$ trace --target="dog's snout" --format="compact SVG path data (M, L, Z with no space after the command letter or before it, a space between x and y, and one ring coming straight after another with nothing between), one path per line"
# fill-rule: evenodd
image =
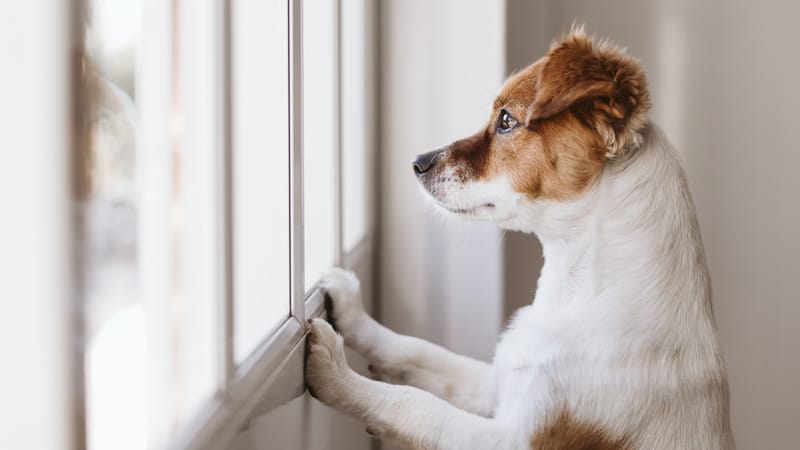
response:
M427 153L418 156L412 164L414 172L418 177L423 174L432 168L435 162L435 158L439 151L435 151Z

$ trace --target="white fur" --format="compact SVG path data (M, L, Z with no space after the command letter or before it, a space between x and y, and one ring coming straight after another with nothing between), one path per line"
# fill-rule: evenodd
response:
M531 201L504 188L508 181L498 180L436 195L435 201L449 209L493 202L494 210L465 214L493 219L504 227L538 234L546 256L534 303L518 311L501 339L492 365L456 355L425 341L395 334L363 313L357 279L338 269L326 276L323 287L334 299L332 316L347 344L365 355L384 379L409 385L401 386L363 378L348 368L338 339L325 321L314 320L307 370L308 383L323 402L366 420L370 430L397 440L410 447L432 449L528 449L532 435L565 407L580 421L600 426L614 435L630 437L633 447L645 449L733 449L734 445L728 417L728 388L711 308L709 281L692 201L676 153L653 125L645 128L643 147L607 164L597 183L581 197L566 202Z
M420 188L423 193L432 203L443 211L474 219L491 221L501 223L511 220L516 217L518 207L523 195L514 191L509 177L504 175L488 180L478 180L458 181L453 169L447 166L433 182L431 193L420 183Z

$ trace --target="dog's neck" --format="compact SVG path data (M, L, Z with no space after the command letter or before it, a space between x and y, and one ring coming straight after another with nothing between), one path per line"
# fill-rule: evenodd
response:
M654 125L644 129L644 144L623 159L610 162L592 189L579 198L569 202L553 202L537 205L532 213L540 216L535 231L542 243L545 261L539 281L535 303L535 308L558 309L575 302L608 301L675 311L691 308L696 314L698 308L710 318L710 289L696 217L684 174L674 150ZM674 303L664 305L665 298Z

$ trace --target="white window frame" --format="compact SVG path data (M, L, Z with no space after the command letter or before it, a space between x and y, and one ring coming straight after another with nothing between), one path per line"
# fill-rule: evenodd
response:
M15 304L13 314L0 314L1 329L14 335L2 340L11 346L9 356L16 366L3 392L8 399L0 417L14 430L0 435L0 447L84 448L83 355L80 344L84 344L75 285L80 276L74 270L77 255L71 200L72 157L81 149L79 107L83 105L78 73L82 27L83 0L29 0L1 6L3 49L8 44L7 54L26 53L15 71L3 71L2 93L9 100L2 109L5 124L18 123L1 134L6 165L2 167L2 193L17 209L0 223L0 241L9 251L0 253L3 272L16 274L0 282L0 293ZM204 0L192 4L192 8L206 8L204 17L214 19L214 40L219 45L205 58L190 63L220 69L198 83L182 85L183 96L201 95L218 113L192 118L213 128L218 137L207 145L220 147L220 152L203 152L206 176L219 188L208 206L218 215L215 252L219 257L214 292L219 302L217 393L179 432L162 443L170 448L206 449L224 448L249 419L304 393L303 358L306 319L324 314L322 296L316 287L306 293L303 277L303 244L301 0L288 0L290 39L290 115L291 207L289 213L291 233L291 302L289 318L241 365L235 368L232 344L233 314L231 251L231 125L230 24L231 0ZM141 74L160 88L161 103L154 102L140 116L152 126L144 135L155 152L147 157L164 158L157 153L170 145L171 70L176 63L167 44L174 39L174 1L149 0L148 6L163 20L148 31L151 39L162 39L162 51L154 53L153 71ZM335 176L337 191L336 225L337 265L349 268L371 266L375 234L375 198L367 200L367 232L362 241L346 254L342 251L341 122ZM207 41L200 26L181 30L181 42ZM375 184L369 168L375 164L374 152L366 152L367 186ZM159 197L167 187L156 182L144 196ZM371 35L375 10L368 6L366 27ZM149 290L158 297L164 281L159 280ZM142 224L158 231L164 223ZM165 243L162 229L153 239ZM153 203L163 213L163 198ZM341 112L341 79L337 98ZM365 142L374 142L373 130ZM337 12L343 0L336 0ZM27 346L16 347L23 340Z
M304 393L303 363L304 341L307 330L306 320L324 314L323 297L317 287L306 290L303 275L303 188L302 39L302 0L289 0L290 103L287 108L290 119L290 150L291 172L290 178L291 262L291 304L289 317L239 368L234 368L231 330L233 307L230 285L232 276L230 264L232 203L230 185L231 152L230 123L231 76L229 71L224 75L226 103L222 109L226 114L226 129L224 142L225 192L221 193L225 206L224 245L227 249L224 282L225 301L222 328L226 333L220 352L224 357L222 392L172 443L172 448L204 449L223 448L249 419L280 405ZM342 188L341 175L342 159L340 118L337 124L336 164L334 178L337 191L335 245L337 250L335 265L351 268L372 262L374 235L374 200L369 198L366 205L368 221L366 236L348 252L343 250ZM223 50L220 55L225 59L220 66L230 69L231 42L229 29L231 13L230 1L225 1L221 15ZM340 113L342 108L341 87L341 46L339 41L337 59L337 102ZM367 186L374 184L369 169L374 162L374 156L367 151ZM337 35L341 37L341 0L336 2L337 20ZM370 17L367 21L367 28L374 18Z
M233 348L234 310L232 253L233 245L232 151L232 40L231 36L232 0L203 0L192 3L193 17L202 17L203 25L189 24L175 1L149 0L145 11L161 20L143 39L152 60L143 62L149 72L137 74L160 88L152 96L143 98L141 114L144 157L155 158L156 166L169 167L170 148L174 143L174 131L167 127L174 115L174 72L181 73L179 102L203 102L213 113L183 115L184 128L212 130L205 143L197 142L203 148L194 155L201 158L205 181L218 188L213 199L203 206L203 214L221 218L215 225L217 242L206 252L217 256L211 290L218 298L217 392L209 402L174 436L167 431L168 413L150 409L151 446L187 449L207 449L224 448L251 418L304 393L303 363L304 340L307 330L306 319L322 315L324 311L322 296L316 286L306 291L303 276L303 259L302 40L302 0L287 0L289 7L289 74L290 100L286 110L290 120L290 212L290 300L289 316L243 363L236 367ZM341 118L337 124L336 161L334 179L337 195L335 228L336 265L350 268L370 265L373 254L375 203L371 198L366 204L368 220L365 237L347 253L343 252ZM157 252L168 252L164 245L170 241L163 219L169 212L169 178L144 186L142 207L157 212L151 224L143 221L145 244ZM143 294L149 295L150 308L163 308L169 291L169 281L163 276L167 268L145 265L152 276L143 275ZM336 79L338 111L342 111L341 42L339 38ZM185 74L207 71L218 68L213 75L192 81ZM373 184L370 168L374 163L374 156L367 151L367 186ZM176 39L180 42L180 61L170 50L173 46L163 44ZM337 15L337 36L341 36L341 0L335 0ZM192 52L191 45L209 46L214 46L214 52ZM162 392L168 388L155 376L150 378ZM153 260L168 261L170 255L160 254ZM366 26L376 19L368 15ZM184 1L180 8L189 7Z
M220 224L224 263L220 279L222 298L220 321L220 393L169 444L170 448L204 449L223 448L253 415L268 410L304 392L303 376L277 378L283 374L302 374L302 362L303 340L306 332L302 266L303 253L302 238L302 161L302 95L300 83L302 72L300 56L301 0L291 0L289 4L290 62L290 103L287 107L290 120L290 158L291 164L290 185L290 230L291 298L289 317L237 368L235 364L233 342L233 318L234 314L232 252L233 247L232 222L233 218L231 177L232 171L232 143L231 128L232 75L231 1L221 2L218 40L221 44L217 52L218 66L223 68L221 75L223 87L221 111L223 115L221 180L220 205L223 211L224 223Z

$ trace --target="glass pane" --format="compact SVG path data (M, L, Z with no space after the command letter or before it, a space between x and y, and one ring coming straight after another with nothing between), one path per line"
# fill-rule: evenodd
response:
M371 122L367 117L367 67L366 62L367 48L365 0L352 0L341 3L341 23L342 123L342 164L343 248L346 253L357 245L364 237L367 229L367 169L366 165L368 132L364 125Z
M304 210L304 244L305 284L307 289L315 284L323 272L334 263L336 223L335 214L337 189L335 183L336 150L338 146L337 119L337 20L336 2L332 0L322 0L307 3L303 9L303 94Z
M136 83L136 56L140 41L141 1L91 0L89 5L85 31L86 53L83 74L86 95L84 123L86 132L78 169L78 207L81 214L81 240L79 250L81 254L87 342L85 352L87 443L89 449L122 448L145 448L147 443L147 383L148 377L147 320L144 306L139 296L138 205L136 142L137 99L134 87Z
M157 447L195 415L212 398L218 384L217 331L219 257L215 195L218 191L216 123L215 58L207 49L214 46L215 21L213 4L196 2L193 9L173 10L171 3L118 0L91 0L88 4L84 72L86 113L84 119L86 139L78 169L83 287L88 338L85 361L88 447L93 449Z
M289 142L288 105L289 97L288 74L288 1L234 1L232 18L233 46L233 118L234 282L235 312L234 316L235 358L238 364L243 361L289 313L290 298L289 235Z

